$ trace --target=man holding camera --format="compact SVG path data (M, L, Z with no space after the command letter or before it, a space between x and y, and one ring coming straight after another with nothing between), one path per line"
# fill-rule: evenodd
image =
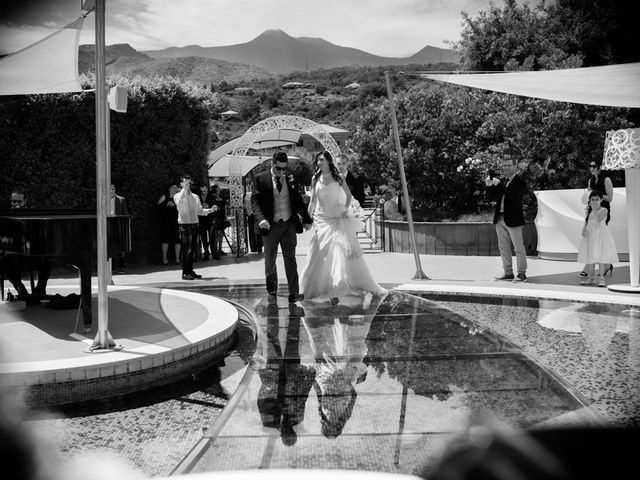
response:
M192 280L202 278L202 276L196 273L193 268L194 255L198 247L197 243L198 239L198 215L207 215L213 212L217 211L218 207L214 205L210 208L203 208L201 204L199 196L191 191L192 180L190 175L186 174L181 177L181 183L182 189L174 195L174 201L177 207L178 213L178 222L181 241L182 261L182 280Z

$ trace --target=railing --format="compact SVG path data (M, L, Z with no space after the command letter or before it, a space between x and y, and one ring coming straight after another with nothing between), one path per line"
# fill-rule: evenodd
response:
M380 216L382 212L381 206L374 201L370 202L366 202L363 207L364 217L362 218L363 224L363 228L357 235L361 243L369 243L368 247L370 250L383 248L382 244L380 241L380 234L382 232Z

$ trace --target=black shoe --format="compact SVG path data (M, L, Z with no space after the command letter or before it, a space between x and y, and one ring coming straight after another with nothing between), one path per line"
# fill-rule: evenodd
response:
M514 275L512 274L504 274L500 277L495 277L495 280L514 280Z
M204 260L209 260L210 256L208 252L204 254L203 257Z
M220 256L216 254L212 254L211 258L214 260L220 260Z
M290 294L288 297L289 304L290 303L294 303L298 301L303 301L304 299L304 295L302 294Z
M520 273L513 279L513 283L525 282L527 279L526 275L524 273Z
M229 254L225 253L227 252L221 251L220 250L219 255L223 256L227 256Z
M295 444L297 440L297 435L290 422L284 419L280 424L280 429L281 437L282 441L285 446L291 446Z
M202 275L197 274L197 273L193 271L189 274L196 279L198 279L202 278Z
M183 280L195 280L195 276L194 278L191 274L183 274L182 277Z

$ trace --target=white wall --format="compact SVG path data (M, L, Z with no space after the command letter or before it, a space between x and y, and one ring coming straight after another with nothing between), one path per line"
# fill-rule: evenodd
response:
M582 200L585 189L568 189L564 190L534 191L538 202L538 209L535 221L538 237L538 254L539 258L571 260L575 261L581 237L581 231L585 218L585 204ZM608 227L612 233L621 260L628 260L627 216L626 207L626 188L614 188L614 197L611 203L611 220Z

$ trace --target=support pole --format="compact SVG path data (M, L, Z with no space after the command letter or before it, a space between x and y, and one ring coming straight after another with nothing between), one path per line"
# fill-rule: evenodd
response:
M640 293L640 168L625 168L626 201L628 238L629 258L630 284L615 284L607 286L609 290L624 293Z
M117 346L108 331L108 306L107 277L106 270L108 266L107 257L107 237L106 216L108 209L108 186L106 182L108 177L107 152L107 104L105 56L105 0L95 0L95 6L96 82L96 176L97 200L96 210L97 238L98 301L98 331L89 351L101 349L112 349Z
M385 71L385 76L393 130L394 141L396 148L400 176L403 192L403 196L406 207L407 218L409 229L409 233L413 251L416 268L416 272L413 279L429 279L422 270L416 242L412 214L403 162L402 151L399 136L394 101L389 72Z

